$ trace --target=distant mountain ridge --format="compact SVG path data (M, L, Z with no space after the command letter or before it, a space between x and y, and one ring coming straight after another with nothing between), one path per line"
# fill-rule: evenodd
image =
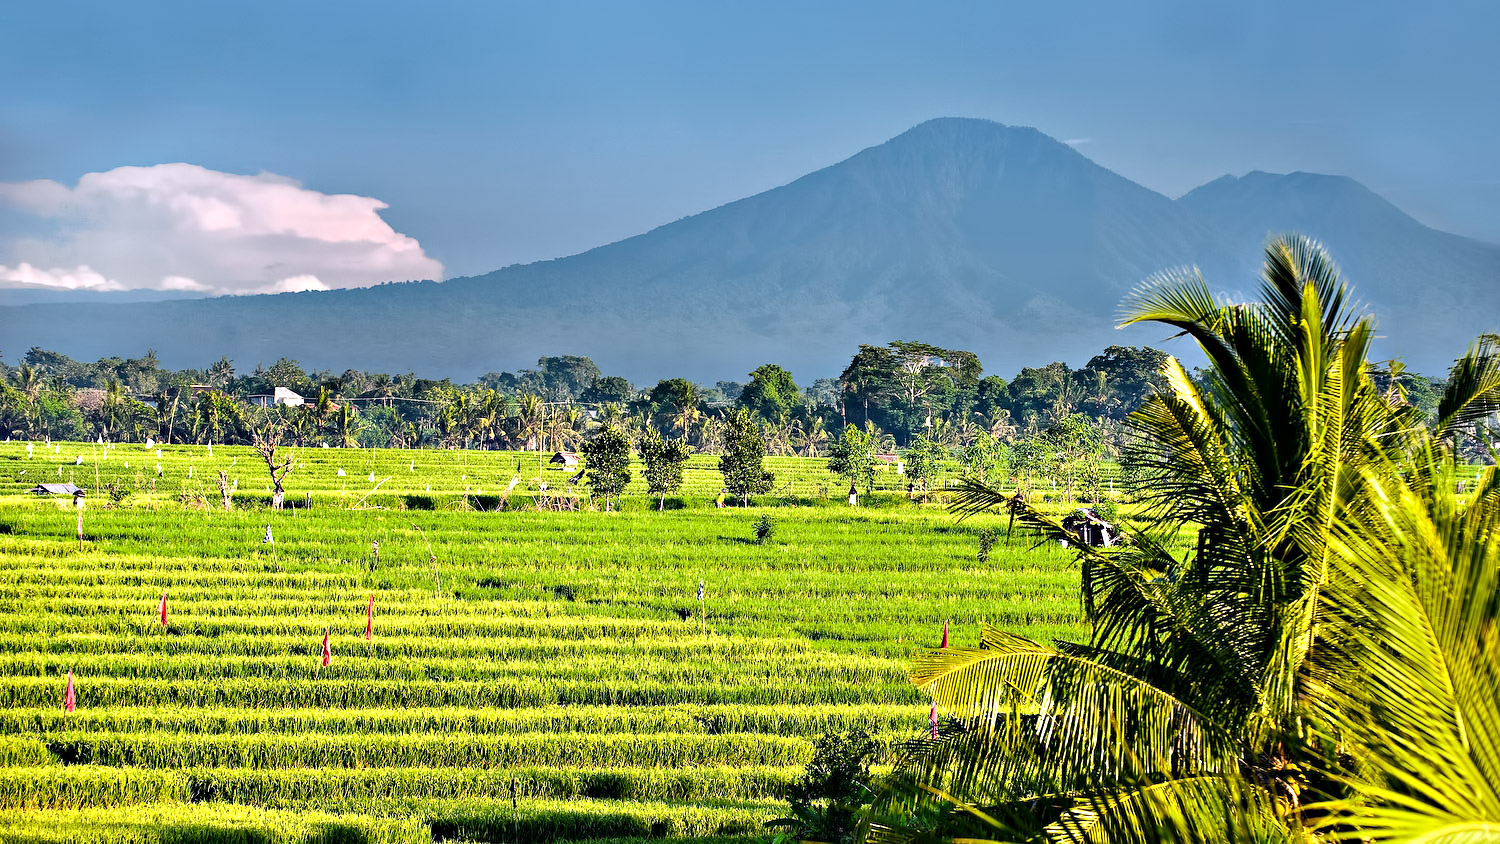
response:
M1037 130L972 119L945 118L928 122L793 182L580 254L458 279L322 292L133 304L35 304L0 308L0 348L11 358L35 344L84 358L154 349L169 366L204 366L224 353L245 369L286 355L308 366L429 373L471 379L484 372L527 366L544 354L585 354L608 371L646 382L679 375L707 381L738 376L763 362L778 362L806 380L839 372L860 343L921 339L976 351L988 370L1008 376L1019 367L1063 359L1077 366L1111 343L1161 343L1161 329L1113 329L1121 299L1135 284L1156 271L1196 263L1218 290L1253 291L1261 244L1268 232L1296 230L1324 240L1381 322L1389 351L1420 371L1440 373L1473 334L1500 329L1500 247L1429 229L1350 179L1302 173L1221 178L1175 200L1130 181Z

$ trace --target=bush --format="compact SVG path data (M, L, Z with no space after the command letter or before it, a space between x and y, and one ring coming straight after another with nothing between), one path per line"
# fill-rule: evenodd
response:
M998 532L992 528L984 528L979 531L978 536L978 549L977 558L980 563L984 563L988 562L991 551L998 537Z
M870 765L878 750L878 745L867 731L857 727L846 733L827 733L815 743L813 756L802 778L788 790L792 817L773 820L765 824L769 828L783 828L798 840L845 844L855 841L859 811L872 799Z
M758 543L763 545L770 541L773 537L775 529L775 523L768 514L762 514L756 523L754 529L755 536Z

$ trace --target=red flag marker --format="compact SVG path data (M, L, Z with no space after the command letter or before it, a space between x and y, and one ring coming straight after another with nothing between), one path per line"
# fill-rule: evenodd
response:
M373 635L373 596L371 594L367 608L367 621L365 634L367 641L371 640Z
M931 707L929 719L930 719L931 733L932 740L938 740L938 723L936 706L935 701Z
M164 627L168 627L168 616L167 595L164 591L160 601L158 614L160 619L160 624Z
M942 642L940 647L946 649L949 645L949 624L947 620L945 620L943 629Z
M326 629L323 644L321 665L325 667L329 666L331 662L331 650L329 637L329 633Z
M76 707L76 697L73 673L70 669L68 673L65 693L64 706L65 711L72 713Z

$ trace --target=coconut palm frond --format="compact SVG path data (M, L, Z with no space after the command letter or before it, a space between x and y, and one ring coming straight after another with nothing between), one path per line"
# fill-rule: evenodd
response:
M1220 842L1224 843L1294 841L1294 837L1277 815L1273 795L1235 776L1199 776L1146 784L1133 789L1113 790L1081 800L1046 829L1050 841L1096 844L1113 841L1148 842Z
M1320 664L1321 706L1364 763L1350 779L1359 799L1331 815L1326 825L1339 838L1350 827L1364 840L1496 840L1500 833L1500 507L1489 493L1466 501L1449 482L1414 490L1392 474L1366 471L1361 479L1368 494L1333 526L1333 543L1338 576L1325 596L1331 615L1340 620L1336 652ZM1456 475L1451 456L1437 455L1429 475L1450 480ZM1487 490L1495 485L1493 467L1480 484Z
M1037 741L1048 764L1069 772L1110 771L1120 776L1156 774L1180 769L1211 770L1222 764L1227 739L1219 725L1187 702L1132 674L1062 648L1052 648L988 626L982 632L980 649L952 648L918 654L912 680L944 710L963 718L996 719L1025 702L1037 706Z
M1451 369L1438 405L1434 434L1441 439L1451 439L1457 431L1500 412L1500 335L1486 335L1470 347L1466 354L1457 361Z

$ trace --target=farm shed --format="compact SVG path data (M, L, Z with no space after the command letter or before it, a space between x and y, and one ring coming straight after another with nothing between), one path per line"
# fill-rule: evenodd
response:
M579 457L577 453L560 451L554 454L548 463L562 466L566 468L575 468L579 463Z
M33 494L50 496L55 495L76 495L82 493L82 489L71 483L66 483L62 484L40 484L29 490Z
M1117 540L1117 532L1115 526L1102 519L1096 510L1090 508L1081 508L1062 520L1062 526L1083 540L1085 544L1095 547L1111 547Z
M259 407L285 406L292 407L305 405L305 398L289 388L281 387L275 387L272 394L259 394L248 397L249 402Z

